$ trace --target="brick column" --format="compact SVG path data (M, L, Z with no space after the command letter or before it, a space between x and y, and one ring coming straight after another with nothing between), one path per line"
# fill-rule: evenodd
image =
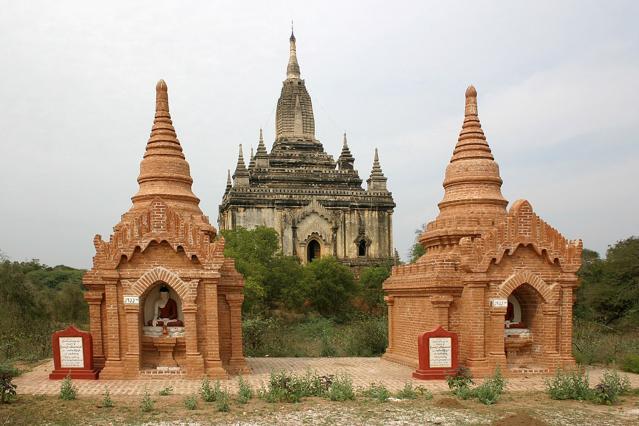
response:
M101 308L104 297L104 291L88 291L84 293L84 297L88 304L89 308L89 312L90 332L92 336L93 356L94 367L100 369L104 367L105 359L103 346L102 323Z
M122 378L124 373L120 347L119 316L119 305L123 302L118 295L117 288L117 278L109 278L105 285L105 298L107 327L104 334L105 336L107 351L104 369L100 372L100 378L109 379L117 379Z
M573 288L572 283L561 283L561 290L560 337L559 352L563 364L574 365L574 359L572 355L572 320L573 298Z
M449 326L449 307L453 300L453 297L448 295L435 295L430 297L430 301L434 311L436 320L438 324L442 326L445 330L450 331Z
M230 312L230 323L231 345L231 356L229 360L229 365L232 372L249 372L247 365L243 355L242 330L241 308L244 297L243 294L237 293L225 294L226 300L229 306Z
M487 334L489 339L487 343L488 355L491 366L501 365L500 366L503 372L506 367L505 343L504 338L504 324L507 307L500 308L491 306L489 309L490 318L489 329Z
M188 378L200 378L204 373L204 361L202 356L198 349L198 333L203 331L197 329L197 305L193 302L188 303L183 303L182 311L184 316L185 337L186 355L186 374Z
M559 307L545 303L542 308L542 312L544 317L544 334L542 346L543 346L543 362L549 367L554 367L556 366L559 355L557 338L559 330Z
M487 283L471 283L466 285L467 300L469 301L470 307L467 313L466 321L468 321L467 328L468 332L467 341L471 343L468 358L469 363L473 363L485 361L486 357L485 348L485 309L486 305L485 290Z
M207 376L214 378L224 378L229 377L222 366L222 362L220 358L219 341L220 336L219 329L218 298L218 285L219 279L214 280L207 280L203 281L204 289L204 294L206 302L206 328L200 332L205 333L206 343L206 351L205 366Z
M126 353L124 357L125 375L128 378L135 378L139 376L140 366L140 311L139 303L134 305L124 305L126 320L125 328L127 337L127 344Z
M394 337L393 328L394 324L393 320L393 316L394 296L384 296L384 300L388 307L388 346L385 353L393 353L393 343Z

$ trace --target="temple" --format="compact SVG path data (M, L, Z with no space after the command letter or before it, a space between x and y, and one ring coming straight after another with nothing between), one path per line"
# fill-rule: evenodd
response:
M156 87L156 105L155 118L138 176L139 190L132 198L133 206L122 216L108 242L96 235L93 242L96 250L92 268L83 277L89 310L95 367L101 369L100 379L127 379L170 374L195 378L205 376L225 379L230 373L247 371L242 345L241 308L243 297L243 278L235 269L233 260L223 256L224 239L215 239L216 231L199 207L199 200L191 190L193 180L170 117L166 82L160 80Z
M419 241L425 249L425 254L414 264L393 267L392 274L383 285L388 309L389 343L383 358L412 366L418 366L417 335L439 326L458 334L460 363L468 367L476 377L491 374L498 364L505 375L546 373L574 365L572 354L572 307L578 280L576 273L581 264L582 242L568 240L538 216L528 201L519 199L508 208L501 191L502 179L479 121L476 89L471 86L466 90L464 122L444 179L444 196L439 205L439 216L428 224Z
M387 186L387 180L382 171L377 150L375 150L373 168L364 190L344 133L341 153L337 161L326 153L322 145L315 137L315 124L311 99L301 76L297 55L295 35L291 34L289 58L286 77L277 103L276 118L276 134L272 149L268 152L260 129L256 153L251 152L247 168L241 144L232 180L229 172L226 188L219 210L219 225L221 229L250 228L265 226L273 228L278 232L283 254L298 256L303 264L322 256L329 255L354 268L379 264L393 259L392 215L395 204Z

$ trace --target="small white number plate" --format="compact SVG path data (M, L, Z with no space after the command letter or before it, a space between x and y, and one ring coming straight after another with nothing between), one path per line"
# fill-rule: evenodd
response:
M132 305L136 305L139 304L139 296L124 296L124 304Z

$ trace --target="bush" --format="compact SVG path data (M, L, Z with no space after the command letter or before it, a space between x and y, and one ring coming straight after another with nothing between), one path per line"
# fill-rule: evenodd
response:
M631 389L630 382L627 376L621 376L614 370L612 371L604 371L601 382L595 387L591 393L591 399L595 402L601 404L611 405L616 403L621 395L629 393Z
M303 376L298 376L282 371L278 373L271 373L269 382L266 388L262 388L259 393L261 398L270 403L277 402L299 402L303 397L316 396L320 397L325 395L333 381L332 376L320 376L313 372L309 371Z
M189 410L193 410L197 409L198 403L197 404L197 399L195 395L190 395L185 398L184 401L185 408Z
M107 387L105 385L104 390L102 404L103 409L104 408L110 408L114 405L112 400L110 396L110 393Z
M172 394L173 392L173 387L171 386L167 386L159 391L159 395L162 396L168 396Z
M621 365L622 370L628 372L639 374L639 354L627 354L623 359Z
M368 389L364 390L363 394L367 397L374 399L380 402L387 402L391 395L391 394L388 390L383 384L379 383L380 384L371 383Z
M453 376L447 376L446 379L449 388L454 395L459 396L459 393L463 393L466 395L470 387L473 383L472 376L470 370L463 366L459 366ZM464 399L469 399L467 398L461 398Z
M21 373L10 365L0 364L0 403L4 404L9 402L16 397L16 390L17 386L12 382L13 378L19 375Z
M346 374L341 374L343 375L338 375L334 378L329 386L326 394L328 398L332 401L340 401L353 400L355 399L355 395L352 384L352 379Z
M60 395L59 394L60 399L65 400L75 400L77 396L77 389L72 383L70 375L67 375L63 380L61 384Z
M221 412L226 412L230 411L230 407L229 400L230 402L230 397L227 391L221 389L217 392L216 397L216 406L218 411Z
M345 320L352 312L352 300L357 290L353 274L349 267L341 263L336 258L327 256L313 261L304 268L301 286L308 289L309 298L311 303L315 310L325 317L335 318L341 321Z
M145 389L145 392L141 401L140 406L141 410L144 412L149 412L153 410L154 408L154 402L151 398L150 393L149 395L148 389Z
M249 384L245 382L242 376L240 376L238 382L238 399L237 397L238 402L242 404L246 404L253 396L253 391Z
M430 400L433 398L433 393L423 386L419 385L421 386L417 386L415 389L418 394L425 399Z
M554 378L546 381L546 389L551 399L560 400L586 400L590 398L589 380L588 376L582 368L574 371L567 371L558 370Z
M416 399L417 397L417 392L413 387L412 383L410 381L406 381L404 386L397 394L397 398L402 399Z
M386 317L365 317L352 322L345 333L345 351L347 356L375 356L384 353L387 346L387 337L388 325Z
M202 398L205 402L213 402L217 400L219 395L221 392L220 381L216 380L213 388L211 388L210 382L207 376L202 381L200 389L200 394Z

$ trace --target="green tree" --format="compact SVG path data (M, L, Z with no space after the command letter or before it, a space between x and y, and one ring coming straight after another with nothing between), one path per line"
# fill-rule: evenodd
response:
M414 231L415 235L414 243L411 247L409 254L409 263L415 263L421 256L425 254L425 249L419 241L419 237L422 235L426 228L426 224L423 224L422 226Z
M379 314L384 313L384 295L382 287L383 282L390 276L391 268L391 264L372 267L368 267L363 269L360 274L359 282L362 299L368 309L368 313Z
M349 267L339 262L333 257L326 256L313 261L304 268L303 283L304 287L308 290L309 299L311 304L322 316L329 317L333 317L340 320L346 319L352 311L352 301L357 291L357 289L353 275Z

